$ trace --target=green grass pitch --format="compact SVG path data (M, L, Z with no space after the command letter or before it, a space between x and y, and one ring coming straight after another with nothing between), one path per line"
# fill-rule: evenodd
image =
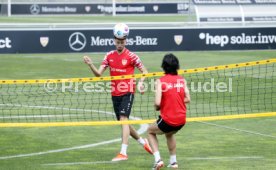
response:
M11 170L37 170L68 170L97 169L144 170L151 168L153 161L153 157L147 154L137 142L131 139L128 151L129 160L124 162L112 163L110 161L117 153L120 148L120 126L94 126L90 127L60 127L38 128L0 128L0 169ZM196 170L201 169L219 170L232 169L276 169L276 132L275 128L276 120L275 116L274 117L258 118L207 122L197 122L189 123L176 135L177 141L177 157L180 169ZM82 56L87 54L80 54L75 54L1 54L0 59L0 79L23 79L56 78L89 77L91 74L87 66L82 61ZM267 59L276 57L276 51L230 51L226 52L173 52L179 57L182 69L202 67ZM147 68L150 72L161 71L160 64L165 52L156 52L154 53L138 53ZM169 158L164 136L159 136L160 144L160 151L166 164ZM89 54L98 66L104 55L104 54ZM107 141L111 142L107 144L102 144ZM139 125L134 126L139 129ZM146 136L145 132L142 136Z

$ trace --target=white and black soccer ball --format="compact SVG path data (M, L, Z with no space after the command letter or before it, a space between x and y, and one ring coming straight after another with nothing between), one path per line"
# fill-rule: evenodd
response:
M125 39L129 34L129 28L126 24L122 23L118 23L120 24L116 24L114 27L113 32L115 37L119 39Z

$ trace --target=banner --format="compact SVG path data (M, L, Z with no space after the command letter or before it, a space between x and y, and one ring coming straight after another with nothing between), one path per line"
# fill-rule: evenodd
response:
M257 4L261 5L264 4L262 5L269 4L276 4L276 0L193 0L193 3L196 5L238 5L236 4L241 5L248 5Z
M242 21L242 17L232 17L226 16L228 17L219 16L221 17L201 17L199 18L200 22L233 22Z
M127 48L133 51L182 51L215 50L249 50L272 49L276 49L276 30L274 27L268 28L253 28L229 28L191 29L139 29L131 29L130 34L127 40ZM0 53L63 53L86 52L107 52L115 49L112 29L108 30L65 30L25 31L0 31Z
M245 19L245 21L258 21L256 22L261 21L276 21L276 16L252 16L250 17L246 16Z
M73 14L77 15L90 14L108 14L112 15L112 4L11 4L11 14L14 15L64 15L68 14L72 15ZM120 3L116 4L116 13L119 14L176 14L187 13L189 9L189 1L184 3Z

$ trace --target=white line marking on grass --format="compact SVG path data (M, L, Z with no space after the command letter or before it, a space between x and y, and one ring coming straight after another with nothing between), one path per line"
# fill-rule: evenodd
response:
M65 117L69 117L78 116L76 115L72 115L66 114L62 115L58 114L60 115L30 115L18 116L20 115L16 116L1 116L0 119L18 119L33 118L50 118Z
M6 103L8 104L0 104L0 106L4 106L17 107L22 107L33 108L46 109L61 110L73 111L88 112L94 112L103 113L115 115L114 114L113 112L102 111L100 110L87 109L83 109L71 108L60 107L52 106L40 106L38 105L34 106L30 105L14 104Z
M0 160L15 158L24 157L29 157L33 156L42 155L46 154L63 152L73 150L82 149L100 146L101 145L109 144L121 141L121 138L116 138L118 139L115 139L107 141L97 143L84 145L80 146L70 147L72 148L67 148L52 150L41 152L25 154L21 154L8 156L4 156L0 157ZM96 111L102 113L108 114L110 115L114 115L114 113L113 112L109 112L97 110L79 109L63 108L59 107L45 106L30 106L26 105L12 104L13 106L22 107L40 108L43 109L63 109L68 110L83 111L87 111L92 112ZM141 124L139 130L138 128L137 132L139 135L145 133L149 125L147 124ZM141 120L141 118L132 116L128 117L132 120ZM1 105L3 105L2 103Z
M186 158L186 160L232 160L247 159L263 159L263 157L261 156L251 156L253 157L247 156L239 156L235 157L198 157Z
M276 139L276 136L265 134L257 132L245 130L240 129L227 126L223 125L220 125L212 123L207 122L197 121L197 122L205 124L219 127L223 128L237 131L242 132L243 132L247 133L261 136L268 137Z
M61 110L71 111L84 112L90 112L88 113L94 112L99 113L103 113L111 115L115 115L114 114L113 112L101 111L102 110L85 109L67 108L62 107L48 106L34 106L30 105L14 104L8 103L6 104L0 104L0 106L18 107L35 108L44 109ZM52 118L61 117L76 117L80 115L68 114L66 114L62 115L58 114L60 115L34 115L12 116L6 116L0 117L0 118L5 119L13 119L36 118L49 118L54 117Z
M7 156L0 157L0 160L15 158L24 157L36 156L41 155L53 153L57 153L62 152L74 150L81 149L89 148L98 146L108 144L117 142L121 140L120 138L116 139L115 139L107 141L91 144L79 146L75 146L75 147L59 149L55 150L51 150L43 152L32 153L26 154L21 154L17 155Z
M109 164L116 163L118 162L110 161L98 161L96 162L76 162L60 163L53 163L43 164L41 165L48 166L60 166L75 165L80 165L95 164Z

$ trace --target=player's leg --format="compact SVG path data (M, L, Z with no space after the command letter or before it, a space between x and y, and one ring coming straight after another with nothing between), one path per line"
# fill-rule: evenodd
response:
M174 136L174 132L169 132L171 133L166 133L165 135L167 140L167 144L170 155L175 155L176 153L176 140Z
M164 164L161 158L158 147L158 143L157 134L163 134L163 133L158 126L158 124L155 124L151 125L148 129L148 137L150 144L151 145L155 161L154 162L153 170L154 169L159 169L163 167L164 165Z
M137 142L143 146L144 150L146 150L149 154L153 154L151 147L149 144L148 140L145 138L143 138L140 136L139 135L133 126L130 125L129 127L130 129L130 134L136 141L137 139Z
M128 140L130 132L130 130L129 125L125 124L123 124L122 127L122 143L128 145ZM120 121L127 121L128 119L126 116L120 115Z
M129 133L129 129L128 125L122 125L122 141L120 153L115 157L111 160L114 161L118 161L127 160L128 158L127 153L128 141ZM112 100L115 113L117 120L121 121L122 120L127 119L127 117L125 116L120 115L120 112L122 100L122 96L112 96Z
M127 160L128 158L127 153L128 141L130 132L129 125L125 124L123 124L122 127L122 141L120 153L114 158L113 157L112 161L118 161ZM123 115L120 115L120 116L119 120L122 121L127 121L128 119L129 118Z
M163 134L163 133L158 127L156 124L151 125L148 129L148 137L150 144L152 147L153 152L159 151L158 150L158 143L157 134Z
M127 149L129 136L130 132L129 125L125 124L123 124L122 127L122 144L121 151L120 153L124 155L127 155ZM126 116L120 115L120 121L126 121L129 119Z
M176 140L174 136L175 132L169 132L171 133L166 133L165 135L167 140L167 144L170 155L170 161L168 167L177 169L178 167L177 161L176 158Z
M130 136L136 140L137 140L141 137L139 135L133 126L129 125L130 132Z
M131 111L134 99L134 94L130 93L125 94L127 95L122 96L122 101L120 103L120 109L119 114L122 115L127 116L125 117L129 118ZM134 128L130 125L129 124L130 128L129 126L130 131L130 135L135 139L137 140L139 139L139 135Z
M121 105L121 109L125 111L124 114L124 116L125 114L128 118L131 113L131 111L134 99L134 95L133 93L129 93L125 95L124 95L122 99ZM152 154L152 150L149 144L147 139L144 139L140 136L139 135L133 126L129 125L130 135L130 136L136 140L137 140L137 142L143 146L143 147L148 153Z
M170 161L168 166L166 166L172 168L177 169L178 167L176 156L176 140L174 134L184 126L184 125L179 126L175 127L168 125L167 129L171 132L165 133L165 134L167 142L167 146L170 154Z
M114 108L115 115L117 120L119 121L120 119L120 106L122 101L122 97L120 96L112 96L113 110Z

